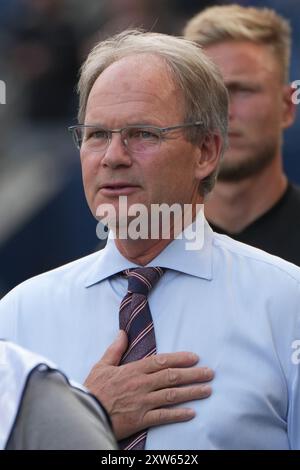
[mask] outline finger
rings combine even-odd
[[[210,396],[212,392],[212,388],[207,385],[194,385],[188,387],[168,388],[150,393],[147,398],[147,408],[153,410],[157,408],[173,405],[206,398]]]
[[[189,367],[193,366],[198,363],[200,357],[196,354],[191,352],[178,352],[174,353],[165,353],[151,356],[147,358],[132,362],[130,365],[140,372],[143,373],[151,373],[159,371],[165,369],[170,368]]]
[[[169,387],[180,385],[186,385],[191,384],[211,381],[214,376],[214,372],[210,368],[204,367],[191,367],[187,368],[170,368],[147,375],[147,379],[150,386],[148,390],[157,390]]]
[[[179,422],[183,422],[188,421],[194,418],[196,413],[193,409],[187,408],[162,408],[158,409],[152,410],[146,413],[144,418],[143,425],[143,429],[146,429],[150,427],[155,426],[174,423]]]
[[[117,337],[114,341],[107,349],[101,359],[100,362],[108,365],[112,365],[117,366],[120,362],[123,355],[127,348],[128,343],[128,339],[126,334],[124,330],[120,330]]]

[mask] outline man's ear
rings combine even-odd
[[[199,182],[215,171],[219,164],[223,142],[222,138],[219,134],[215,134],[211,133],[204,136],[199,144],[198,160],[196,166],[196,176]]]
[[[292,87],[292,83],[288,85],[284,85],[283,87],[282,98],[283,102],[282,123],[282,128],[285,129],[289,127],[294,123],[296,112],[296,103],[293,102],[293,94],[295,93],[295,89]]]

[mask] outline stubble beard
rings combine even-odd
[[[271,164],[275,158],[277,150],[277,142],[272,142],[262,148],[260,148],[258,152],[250,154],[242,160],[238,161],[227,161],[226,155],[221,163],[218,175],[218,181],[223,182],[237,182],[249,178],[258,174]]]

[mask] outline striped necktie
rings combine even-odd
[[[119,315],[120,329],[125,330],[128,336],[128,347],[121,360],[120,364],[125,364],[146,357],[156,354],[156,343],[153,322],[147,298],[149,293],[164,272],[162,268],[158,267],[145,267],[125,270],[123,273],[128,280],[128,291],[121,303]],[[140,450],[144,449],[147,434],[147,430],[144,430],[119,442],[120,449],[133,450]]]

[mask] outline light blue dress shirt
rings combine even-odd
[[[146,449],[300,449],[300,355],[295,348],[300,339],[300,269],[295,266],[269,254],[214,233],[206,223],[203,249],[195,251],[186,250],[185,239],[176,239],[148,265],[168,268],[166,272],[150,294],[149,301],[155,328],[158,352],[193,351],[201,357],[199,364],[211,367],[215,372],[212,397],[190,403],[196,412],[196,417],[188,422],[154,427],[148,433]],[[116,337],[118,330],[119,305],[127,289],[127,281],[116,273],[135,266],[119,253],[112,239],[104,250],[29,280],[14,289],[0,303],[0,335],[49,358],[74,379],[83,382],[94,363],[99,360],[106,349]]]

